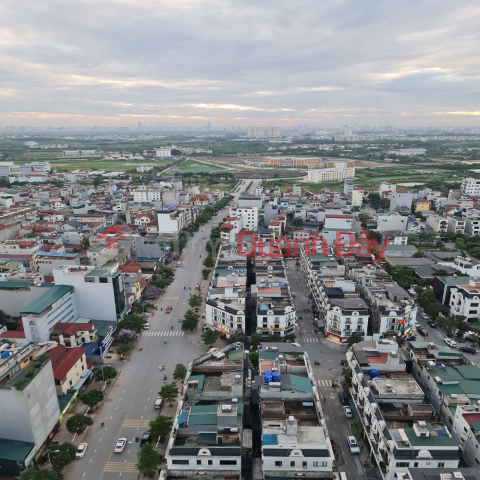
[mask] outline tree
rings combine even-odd
[[[19,480],[63,480],[63,475],[61,472],[54,470],[46,470],[44,469],[38,470],[32,467],[24,471],[20,475]]]
[[[204,332],[201,336],[202,340],[205,345],[210,346],[214,344],[217,339],[218,335],[216,334],[218,333],[213,330],[209,329],[208,330]]]
[[[162,439],[169,435],[173,425],[173,421],[171,417],[160,415],[153,420],[149,423],[149,427],[150,434],[153,439]]]
[[[259,344],[260,343],[262,339],[262,335],[256,332],[251,334],[251,342],[255,345]]]
[[[117,339],[121,341],[122,343],[126,344],[130,343],[134,341],[138,338],[139,334],[136,331],[127,329],[121,329],[118,334]]]
[[[103,400],[104,397],[103,392],[99,391],[101,390],[94,389],[80,397],[80,400],[86,405],[92,409],[99,403]]]
[[[84,432],[87,427],[93,425],[93,420],[89,417],[82,414],[75,414],[66,421],[66,427],[69,433],[76,434],[80,434]]]
[[[192,308],[196,308],[201,306],[202,304],[202,298],[197,294],[190,296],[188,302],[190,307]]]
[[[200,316],[193,311],[193,310],[190,309],[185,312],[184,318],[181,322],[183,327],[187,330],[191,331],[197,328]]]
[[[183,381],[184,380],[187,373],[187,368],[182,364],[177,364],[174,371],[173,376],[174,379],[177,380]]]
[[[171,407],[173,402],[177,397],[179,392],[179,390],[177,386],[174,382],[171,383],[163,386],[158,394],[165,399],[164,400],[169,402]]]
[[[357,334],[354,334],[349,337],[348,336],[347,343],[349,347],[350,347],[359,342],[363,341],[363,337]]]
[[[209,275],[211,271],[210,269],[206,268],[204,269],[202,269],[202,275],[204,280],[207,280]]]
[[[174,272],[172,268],[168,267],[162,267],[159,271],[160,276],[164,278],[171,278],[174,274]]]
[[[117,349],[116,353],[122,357],[130,353],[131,349],[129,345],[125,344],[121,344]]]
[[[213,258],[211,254],[210,254],[204,259],[203,264],[205,267],[210,268],[214,267],[215,263]]]
[[[300,228],[303,226],[303,219],[300,217],[296,217],[292,220],[291,224],[293,227]]]
[[[52,466],[56,470],[62,470],[65,466],[74,461],[77,449],[75,446],[69,443],[64,443],[54,447],[51,452],[49,456]],[[59,452],[54,452],[55,450],[59,450]]]
[[[123,318],[117,325],[117,332],[119,332],[123,329],[128,330],[132,330],[137,333],[140,333],[143,329],[144,323],[145,325],[145,320],[141,316],[134,315]]]
[[[156,472],[158,467],[161,462],[156,452],[151,444],[147,443],[140,450],[137,454],[138,461],[136,465],[137,468],[140,473],[150,478],[152,478]]]
[[[456,334],[460,330],[465,330],[468,326],[464,322],[466,317],[459,315],[455,315],[451,316],[445,317],[440,317],[439,321],[448,337]]]
[[[249,353],[249,358],[250,362],[255,369],[258,369],[259,363],[259,353],[254,351]]]
[[[117,370],[113,367],[108,365],[101,368],[95,368],[93,371],[93,375],[95,380],[99,382],[106,380],[104,381],[110,380],[115,378],[117,374]]]

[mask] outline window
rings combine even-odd
[[[290,465],[291,467],[295,467],[295,461],[291,461]]]
[[[414,462],[414,468],[417,468],[419,464],[419,462]]]
[[[410,466],[409,462],[396,462],[396,467],[404,467],[402,468],[408,467]]]
[[[220,460],[220,465],[237,465],[237,461],[235,460]]]
[[[439,462],[438,464],[438,468],[443,468],[445,467],[445,463],[443,462]]]
[[[327,462],[323,461],[314,461],[313,463],[313,467],[325,467],[327,464]]]
[[[189,465],[189,460],[172,460],[172,464],[179,465]]]
[[[202,461],[201,460],[197,460],[197,465],[201,465],[202,463]]]
[[[303,461],[303,469],[307,469],[307,461]]]
[[[209,466],[213,465],[213,460],[208,460],[208,465],[211,465]]]
[[[277,467],[281,467],[282,465],[282,461],[275,461],[275,466]]]

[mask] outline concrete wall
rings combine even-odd
[[[37,449],[41,446],[55,426],[59,418],[60,414],[54,381],[51,362],[48,362],[37,374],[23,391],[18,391],[14,387],[8,388],[4,387],[0,388],[0,430],[0,437],[9,439],[35,443]]]
[[[20,316],[19,312],[47,291],[45,287],[41,287],[31,286],[29,290],[0,289],[0,310],[13,317],[17,317]]]

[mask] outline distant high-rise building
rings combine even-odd
[[[142,128],[142,123],[140,122],[138,122],[137,126],[138,130],[141,130]]]
[[[255,137],[264,137],[262,136],[276,137],[280,136],[280,127],[267,127],[253,126],[248,128],[248,136]]]

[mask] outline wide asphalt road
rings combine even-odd
[[[120,375],[115,386],[95,419],[94,425],[90,427],[85,438],[88,447],[84,458],[76,460],[68,466],[64,477],[69,480],[107,480],[120,477],[130,480],[137,479],[139,475],[135,466],[140,445],[133,440],[148,430],[148,423],[161,413],[153,407],[166,373],[169,382],[173,380],[173,372],[176,364],[180,363],[185,365],[206,351],[206,346],[200,345],[198,333],[185,333],[178,322],[188,308],[188,298],[202,280],[203,261],[206,253],[205,248],[212,227],[218,224],[228,213],[228,206],[195,234],[182,254],[182,267],[175,270],[176,278],[156,304],[158,309],[149,320],[151,330],[143,331],[136,348],[122,367]],[[123,453],[112,453],[117,441],[121,437],[128,438],[128,443]],[[166,306],[173,306],[173,311],[169,314],[165,314]],[[203,282],[203,296],[205,296],[207,283]],[[161,365],[165,366],[165,371],[158,371]],[[168,410],[168,406],[164,406],[161,414]],[[238,192],[231,204],[238,200]],[[245,182],[240,190],[249,184]]]

